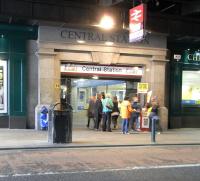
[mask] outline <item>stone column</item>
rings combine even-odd
[[[28,88],[27,97],[27,128],[34,128],[35,112],[35,107],[37,106],[38,102],[38,59],[39,61],[38,52],[38,42],[34,40],[29,40],[27,43],[27,53],[28,51],[27,60],[27,72],[28,80],[27,84]]]
[[[45,54],[40,54],[39,59],[39,104],[53,104],[60,101],[59,97],[60,89],[60,63],[56,58],[55,54],[51,54],[43,53]]]
[[[168,126],[168,110],[166,107],[166,99],[168,99],[166,83],[166,64],[168,61],[169,60],[159,59],[161,60],[154,59],[152,60],[151,71],[151,89],[153,93],[153,95],[158,96],[159,103],[160,107],[159,111],[160,123],[162,130],[167,130]]]

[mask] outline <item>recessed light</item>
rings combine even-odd
[[[85,43],[85,41],[83,40],[77,40],[77,42],[81,44]]]
[[[114,42],[110,42],[108,41],[104,43],[109,46],[110,46],[114,44]]]
[[[151,70],[148,68],[147,67],[146,72],[149,72]]]
[[[96,80],[99,79],[99,77],[95,75],[91,78]]]

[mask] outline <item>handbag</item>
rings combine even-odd
[[[111,109],[112,111],[113,108],[114,107],[110,105],[109,100],[106,104],[106,108]]]

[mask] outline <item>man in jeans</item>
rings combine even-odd
[[[151,100],[151,108],[150,106],[148,113],[149,111],[149,120],[150,122],[149,127],[151,131],[152,127],[152,122],[156,123],[155,124],[155,127],[156,131],[161,131],[161,128],[159,124],[158,110],[159,106],[157,99],[157,98],[155,95]],[[160,132],[156,132],[159,134],[160,134]]]
[[[132,109],[137,110],[131,113],[130,123],[131,129],[133,131],[137,131],[137,125],[139,117],[140,117],[141,107],[140,103],[138,102],[138,98],[139,97],[135,96],[133,97],[133,101],[131,105]]]
[[[102,131],[106,131],[107,130],[109,132],[113,131],[111,129],[111,116],[113,105],[112,98],[111,100],[111,95],[107,93],[105,97],[105,99],[102,99],[103,111],[103,120]]]

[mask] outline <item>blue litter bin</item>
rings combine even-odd
[[[42,130],[47,130],[48,128],[48,110],[46,106],[43,106],[40,111],[40,126]]]

